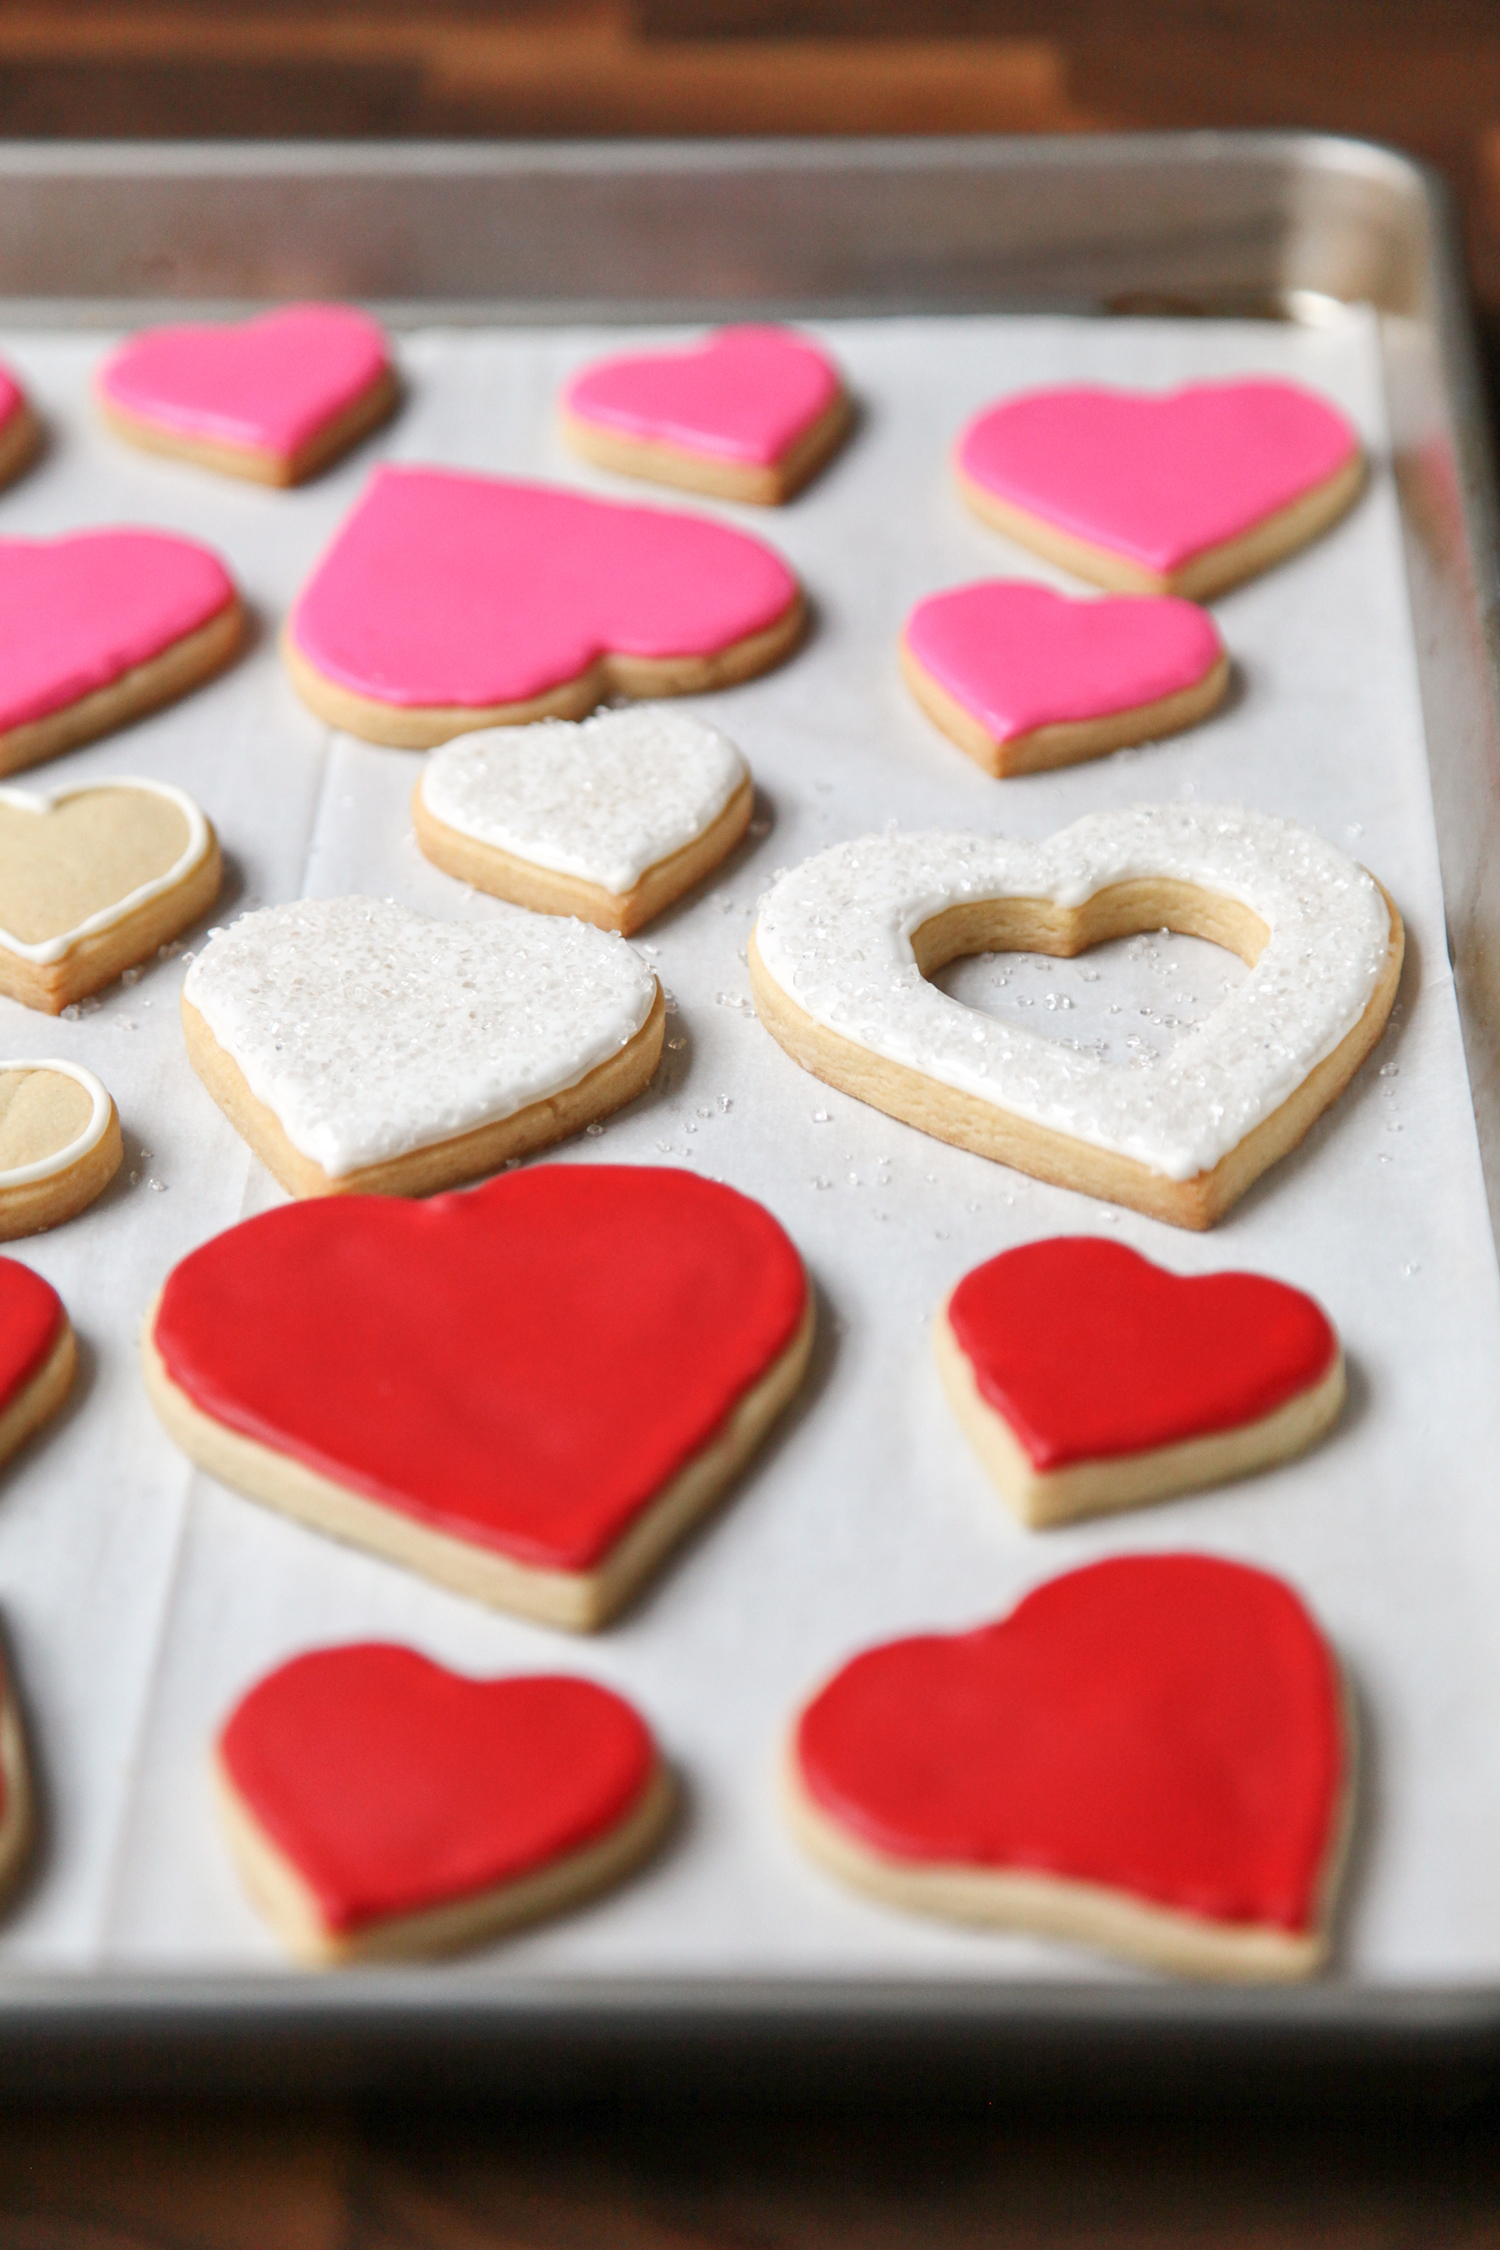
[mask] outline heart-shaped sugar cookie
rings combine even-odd
[[[290,306],[235,324],[174,326],[137,334],[109,357],[96,378],[99,406],[109,424],[133,443],[259,482],[282,486],[301,482],[340,455],[390,415],[397,401],[397,386],[384,333],[372,319],[348,306],[310,303]]]
[[[585,368],[568,383],[562,397],[562,431],[575,450],[611,469],[736,499],[772,504],[788,500],[819,469],[847,433],[852,412],[837,369],[827,355],[805,338],[773,325],[728,327],[690,348],[619,355]]]
[[[914,608],[902,633],[901,656],[908,683],[930,717],[990,774],[1005,776],[1068,764],[1193,726],[1219,704],[1229,683],[1229,662],[1213,622],[1200,607],[1173,597],[1121,597],[1075,601],[1027,581],[987,580],[928,597]]]
[[[664,1000],[653,972],[622,940],[573,922],[511,909],[485,923],[441,923],[384,900],[345,898],[306,901],[245,916],[198,954],[183,985],[182,1010],[193,1065],[238,1129],[291,1193],[426,1193],[497,1168],[508,1159],[556,1141],[635,1096],[658,1066],[664,1030]]]
[[[294,1658],[257,1683],[239,1702],[218,1737],[216,1765],[227,1832],[248,1886],[296,1953],[316,1963],[447,1951],[555,1912],[619,1879],[652,1849],[671,1810],[672,1789],[647,1727],[621,1696],[568,1675],[477,1680],[459,1675],[402,1646],[368,1643],[327,1648]]]
[[[1296,1594],[1268,1573],[1202,1555],[1123,1556],[1066,1574],[1032,1591],[1005,1619],[964,1634],[900,1640],[855,1656],[805,1707],[794,1734],[790,1772],[791,1805],[802,1841],[844,1879],[907,1908],[1088,1942],[1184,1973],[1234,1978],[1286,1978],[1310,1973],[1326,1955],[1328,1914],[1343,1841],[1350,1771],[1338,1667]]]
[[[27,467],[40,446],[42,434],[41,425],[32,411],[20,384],[7,368],[0,366],[0,489],[9,484]]]
[[[783,877],[765,897],[748,953],[758,1015],[802,1066],[921,1129],[1059,1184],[1130,1205],[1182,1226],[1209,1226],[1342,1090],[1382,1031],[1395,994],[1403,950],[1402,922],[1377,882],[1343,853],[1294,823],[1239,809],[1177,803],[1090,815],[1042,844],[960,835],[888,834],[833,848]],[[1123,1066],[966,1008],[927,979],[956,956],[1000,948],[1071,956],[1109,938],[1163,926],[1213,940],[1251,963],[1249,976],[1162,1056]]]
[[[627,933],[647,922],[717,865],[744,833],[754,804],[749,770],[738,750],[719,730],[678,709],[638,706],[602,712],[582,722],[553,721],[463,735],[429,755],[411,800],[418,842],[427,857],[461,880],[521,905]]]
[[[0,789],[0,992],[51,1014],[113,980],[125,968],[145,959],[207,909],[220,888],[221,864],[217,839],[199,807],[181,790],[154,781],[121,779],[44,794],[14,787]]]
[[[769,1212],[733,1190],[675,1170],[556,1164],[510,1174],[472,1192],[415,1204],[380,1198],[323,1199],[282,1207],[228,1230],[176,1266],[146,1327],[147,1384],[168,1430],[203,1467],[253,1496],[484,1599],[575,1628],[602,1624],[737,1472],[802,1379],[812,1338],[812,1304],[797,1251]]]
[[[76,1372],[76,1343],[62,1301],[48,1283],[18,1261],[0,1257],[0,1460],[6,1459],[61,1406]]]
[[[588,713],[610,691],[645,697],[707,691],[764,671],[790,651],[803,629],[803,602],[795,577],[771,550],[742,532],[694,515],[602,501],[539,484],[435,469],[385,467],[377,471],[298,599],[283,638],[283,652],[297,689],[319,717],[369,740],[428,748],[468,729]]]
[[[1120,591],[1210,597],[1305,544],[1338,518],[1356,498],[1365,473],[1358,438],[1344,417],[1324,400],[1288,381],[1194,382],[1170,393],[1148,394],[1083,384],[1022,393],[985,410],[965,429],[956,452],[960,487],[973,509],[996,527],[1086,579]]]
[[[1035,1241],[1001,1254],[969,1272],[950,1295],[934,1329],[940,1370],[955,1413],[1001,1492],[1025,1523],[1038,1527],[1219,1482],[1301,1452],[1330,1426],[1343,1404],[1344,1366],[1337,1335],[1313,1298],[1272,1278],[1234,1271],[1179,1278],[1118,1242],[1092,1236]]]
[[[102,1192],[122,1161],[123,1147],[118,1113],[108,1092],[93,1073],[68,1061],[0,1061],[0,1239],[11,1239],[55,1226],[84,1208]]]

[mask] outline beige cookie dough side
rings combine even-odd
[[[36,1010],[53,1014],[113,981],[125,969],[145,960],[208,911],[218,894],[222,880],[222,858],[213,826],[205,821],[206,847],[203,855],[174,885],[146,900],[117,921],[73,944],[56,962],[37,964],[11,952],[0,941],[0,993]]]
[[[4,1648],[0,1644],[0,1903],[7,1901],[24,1873],[33,1840],[34,1822],[34,1798],[22,1722],[14,1687],[8,1673]]]
[[[40,452],[44,437],[43,425],[27,401],[23,401],[0,428],[0,490],[17,479],[31,464]]]
[[[706,1446],[683,1467],[593,1569],[578,1572],[536,1567],[431,1528],[391,1507],[382,1505],[227,1427],[202,1411],[170,1377],[154,1341],[155,1303],[142,1330],[142,1361],[148,1395],[167,1432],[188,1456],[220,1481],[330,1536],[377,1553],[472,1599],[575,1632],[597,1630],[622,1608],[672,1549],[727,1490],[797,1391],[807,1370],[816,1315],[810,1291],[805,1313],[794,1338],[762,1377],[747,1391]]]
[[[393,369],[386,368],[377,379],[290,455],[177,433],[130,412],[101,394],[95,400],[102,418],[118,437],[143,450],[270,487],[290,488],[312,477],[389,419],[400,402],[400,385]]]
[[[800,643],[806,628],[806,605],[800,589],[784,613],[767,627],[707,655],[647,659],[607,654],[583,673],[534,698],[491,706],[416,707],[387,704],[351,691],[323,675],[297,644],[289,621],[279,641],[284,662],[301,699],[324,723],[378,744],[413,749],[431,749],[464,732],[555,717],[570,719],[585,717],[613,692],[641,700],[710,692],[752,678],[782,662]]]
[[[753,784],[748,774],[713,821],[695,838],[647,868],[629,892],[614,893],[578,877],[551,870],[468,835],[441,820],[426,806],[420,780],[412,793],[411,808],[418,845],[429,860],[462,882],[537,912],[574,916],[595,926],[628,935],[642,927],[714,869],[742,838],[753,811]]]
[[[224,669],[238,653],[245,638],[245,615],[237,598],[204,625],[175,642],[157,656],[122,673],[118,679],[42,717],[0,732],[0,776],[11,774],[119,728],[191,691]]]
[[[580,456],[617,473],[730,500],[766,505],[783,505],[799,492],[842,445],[854,422],[852,402],[842,391],[775,462],[762,465],[733,462],[657,440],[637,440],[561,409],[559,420],[563,441]]]
[[[123,1143],[118,1110],[111,1098],[109,1118],[102,1136],[76,1161],[54,1175],[8,1187],[0,1174],[0,1241],[11,1240],[51,1229],[69,1220],[95,1201],[112,1179],[123,1158]]]

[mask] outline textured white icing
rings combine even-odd
[[[111,1116],[111,1096],[96,1075],[82,1066],[58,1059],[35,1060],[29,1058],[0,1061],[0,1072],[46,1072],[66,1077],[77,1083],[90,1097],[91,1113],[86,1125],[74,1139],[53,1153],[31,1163],[0,1170],[0,1189],[12,1189],[53,1176],[80,1162],[103,1138]]]
[[[305,901],[252,913],[214,937],[189,970],[183,992],[298,1150],[334,1177],[463,1134],[574,1085],[624,1045],[643,1026],[657,995],[655,975],[621,938],[576,921],[504,906],[483,923],[455,924],[433,920],[388,901],[356,897]]]
[[[0,787],[0,801],[42,815],[69,798],[101,789],[131,789],[151,792],[176,804],[187,822],[187,838],[179,858],[164,873],[140,885],[64,933],[39,942],[27,943],[0,927],[0,947],[28,961],[43,965],[58,961],[80,940],[114,925],[143,904],[176,886],[199,864],[209,849],[209,832],[204,814],[192,798],[174,786],[138,778],[111,778],[47,794],[18,787]]]
[[[555,872],[576,876],[618,896],[631,890],[648,868],[696,839],[719,816],[749,771],[737,747],[718,730],[686,713],[648,705],[605,711],[580,722],[553,721],[467,733],[430,754],[420,784],[424,806],[435,818],[478,841]]]
[[[932,833],[871,837],[825,851],[782,878],[762,901],[755,942],[766,973],[807,1016],[867,1050],[1031,1121],[1127,1156],[1179,1181],[1211,1167],[1286,1099],[1352,1029],[1372,997],[1389,952],[1390,914],[1377,883],[1347,855],[1293,822],[1238,809],[1171,804],[1092,814],[1043,843]],[[912,932],[949,906],[990,898],[1036,897],[1076,907],[1108,885],[1151,876],[1175,878],[1248,905],[1267,925],[1270,939],[1241,985],[1167,1052],[1116,1065],[967,1008],[921,976],[911,945]]]

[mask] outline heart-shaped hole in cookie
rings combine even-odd
[[[1266,922],[1253,910],[1232,898],[1174,878],[1150,877],[1111,884],[1074,908],[1045,898],[1001,898],[967,901],[943,909],[911,932],[911,945],[922,974],[931,981],[956,959],[985,954],[1032,953],[1070,959],[1110,941],[1163,930],[1206,941],[1233,954],[1253,969],[1271,934]]]

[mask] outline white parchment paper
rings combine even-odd
[[[206,1751],[234,1698],[287,1653],[347,1636],[392,1635],[473,1671],[576,1667],[635,1697],[685,1780],[686,1816],[664,1857],[611,1899],[451,1967],[467,1992],[539,1975],[830,1975],[977,1981],[1094,1972],[1085,1955],[911,1919],[848,1895],[799,1857],[776,1810],[777,1748],[800,1698],[850,1652],[880,1637],[996,1616],[1038,1579],[1107,1552],[1192,1546],[1281,1570],[1309,1597],[1348,1665],[1362,1728],[1361,1804],[1333,1974],[1363,1981],[1478,1980],[1500,1972],[1500,1503],[1500,1303],[1449,968],[1374,325],[1356,313],[1329,329],[1002,318],[838,323],[824,329],[864,407],[857,437],[809,493],[781,512],[690,502],[769,538],[802,573],[817,614],[808,648],[777,674],[694,705],[738,740],[758,779],[758,832],[702,891],[637,939],[676,999],[665,1066],[646,1096],[560,1159],[683,1163],[761,1196],[801,1245],[821,1295],[821,1339],[806,1395],[727,1506],[614,1629],[585,1642],[502,1617],[296,1527],[195,1473],[153,1421],[135,1361],[142,1309],[183,1252],[280,1195],[192,1075],[177,1021],[182,961],[163,962],[70,1022],[0,1003],[0,1057],[64,1055],[97,1069],[120,1103],[127,1167],[93,1212],[15,1251],[61,1288],[83,1343],[85,1369],[68,1412],[0,1476],[0,1613],[23,1683],[47,1818],[37,1875],[0,1934],[0,1964],[25,1971],[280,1969],[281,1951],[240,1892],[211,1812]],[[753,1019],[743,956],[755,901],[776,868],[885,822],[1043,836],[1089,809],[1183,796],[1241,802],[1310,823],[1370,865],[1407,917],[1408,961],[1394,1024],[1354,1087],[1211,1237],[1190,1236],[1021,1178],[887,1120],[802,1074]],[[1145,385],[1254,370],[1299,376],[1342,404],[1366,435],[1376,473],[1354,515],[1313,549],[1215,605],[1238,671],[1230,706],[1190,735],[1054,775],[994,783],[933,729],[900,683],[895,639],[909,605],[932,589],[1007,571],[1067,583],[964,512],[945,468],[951,438],[977,406],[1023,384],[1088,377]],[[221,681],[123,734],[53,763],[39,783],[141,773],[191,789],[219,827],[231,868],[218,922],[251,905],[357,889],[465,920],[497,911],[421,860],[406,809],[416,761],[324,731],[298,703],[274,655],[280,617],[377,455],[553,477],[585,491],[652,497],[567,456],[551,427],[559,382],[618,334],[526,331],[404,337],[409,404],[387,434],[306,491],[274,495],[128,452],[92,424],[86,386],[106,337],[0,338],[53,428],[46,461],[0,502],[0,534],[137,522],[204,536],[223,552],[261,620],[257,647]],[[1247,1265],[1313,1289],[1344,1333],[1352,1396],[1340,1428],[1308,1458],[1234,1488],[1043,1536],[1021,1531],[996,1499],[940,1396],[928,1336],[933,1309],[964,1269],[1015,1241],[1102,1228],[1182,1272]],[[946,973],[949,990],[1074,1036],[1162,1041],[1242,972],[1210,946],[1150,936],[1073,963],[973,962]]]

